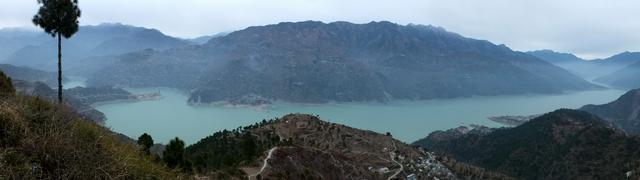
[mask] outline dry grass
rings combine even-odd
[[[151,156],[143,154],[135,144],[124,142],[115,136],[111,131],[92,122],[81,118],[67,107],[52,104],[43,100],[31,97],[16,96],[0,99],[0,179],[137,179],[181,179],[181,175],[168,169],[162,164],[153,161]]]

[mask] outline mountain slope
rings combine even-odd
[[[595,79],[596,82],[601,82],[615,87],[622,88],[640,88],[640,61],[636,63],[628,66],[622,69],[607,75]]]
[[[34,30],[23,29],[17,28],[2,28],[0,31],[0,63],[4,63],[5,59],[18,50],[26,46],[31,45],[35,45],[43,43],[45,35]]]
[[[197,74],[197,80],[183,79],[179,82],[189,82],[186,89],[191,91],[191,103],[207,103],[221,101],[228,101],[250,95],[256,95],[267,99],[297,102],[356,101],[386,101],[390,99],[420,99],[445,98],[478,95],[492,95],[534,93],[556,93],[568,90],[583,90],[597,87],[564,70],[524,53],[515,52],[504,46],[495,45],[490,42],[466,38],[438,27],[413,25],[403,26],[387,22],[374,22],[366,24],[355,24],[344,22],[326,23],[309,21],[294,23],[282,23],[274,25],[252,27],[213,39],[201,46],[159,52],[149,55],[145,62],[120,61],[97,76],[89,79],[90,83],[128,86],[133,84],[122,78],[129,76],[138,77],[162,74],[153,72],[147,75],[144,69],[155,69],[174,74]],[[156,79],[147,78],[147,82],[136,81],[135,84],[163,84],[161,77]],[[195,67],[183,71],[190,63],[196,63]]]
[[[44,83],[38,82],[30,82],[26,81],[14,80],[13,83],[16,89],[18,94],[26,96],[38,97],[46,101],[53,102],[57,101],[57,91],[52,89]],[[90,119],[94,121],[99,124],[103,124],[107,117],[101,112],[93,108],[90,104],[83,101],[79,99],[72,95],[64,93],[65,104],[72,108],[76,112],[86,119]]]
[[[595,79],[599,82],[603,82],[610,85],[612,83],[605,80],[599,80],[603,76],[613,73],[635,63],[640,63],[640,53],[636,52],[625,52],[603,59],[587,60],[579,58],[572,54],[556,52],[549,50],[541,50],[537,51],[531,51],[527,53],[566,69],[586,79]]]
[[[142,29],[128,36],[116,37],[106,40],[102,42],[94,48],[91,51],[92,56],[106,55],[113,54],[119,54],[147,49],[152,49],[163,50],[176,47],[188,45],[185,41],[165,35],[161,32],[157,30],[153,29]]]
[[[525,53],[527,53],[549,62],[553,64],[562,64],[581,63],[587,63],[585,59],[580,58],[572,54],[568,53],[555,52],[551,50],[538,50],[536,51],[530,51]]]
[[[582,111],[562,109],[541,116],[514,128],[504,128],[482,133],[451,133],[439,132],[433,133],[426,138],[413,143],[434,151],[451,156],[461,161],[524,179],[627,179],[626,173],[639,165],[635,160],[640,158],[640,154],[637,150],[640,146],[640,138],[635,136],[628,136],[623,132],[611,127],[598,117]]]
[[[587,60],[580,58],[572,54],[568,53],[564,53],[556,52],[549,50],[539,50],[537,51],[530,51],[526,53],[537,57],[548,62],[560,67],[564,68],[573,73],[587,79],[591,79],[600,75],[594,74],[593,69],[596,63],[591,62]]]
[[[618,127],[622,129],[631,134],[640,134],[640,89],[637,89],[629,91],[616,100],[607,104],[599,105],[587,105],[580,108],[580,110],[586,111],[598,116],[612,123]]]
[[[6,75],[11,77],[14,79],[25,80],[23,81],[38,82],[36,81],[42,82],[52,87],[57,87],[57,74],[29,68],[24,67],[20,67],[7,64],[0,64],[0,70],[7,74]],[[63,80],[67,79],[63,77]]]

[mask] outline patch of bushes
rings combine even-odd
[[[182,176],[160,163],[154,162],[152,156],[141,152],[135,143],[123,141],[109,130],[90,121],[82,118],[65,106],[53,104],[35,97],[27,97],[11,94],[0,99],[0,179],[143,179],[176,179]],[[7,78],[0,74],[0,91],[7,93],[12,92],[6,82]]]
[[[1,98],[15,94],[15,90],[12,83],[11,78],[5,75],[4,72],[0,71],[0,98]]]

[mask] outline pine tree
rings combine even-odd
[[[173,168],[184,164],[185,143],[177,137],[172,140],[169,143],[166,147],[163,153],[163,160],[167,165],[168,167]]]
[[[149,134],[145,133],[144,133],[138,138],[137,143],[137,144],[141,146],[144,152],[145,152],[148,154],[150,154],[150,148],[153,146],[154,142],[152,138]]]
[[[57,37],[58,41],[58,99],[59,103],[62,103],[62,52],[62,37],[67,39],[74,35],[79,30],[79,23],[78,19],[81,15],[81,11],[78,7],[78,0],[38,0],[38,2],[41,6],[37,14],[33,18],[32,22],[36,25],[41,27],[45,32],[53,37]]]

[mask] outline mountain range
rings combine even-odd
[[[547,50],[541,50],[537,51],[526,52],[560,67],[564,68],[573,73],[589,80],[593,80],[596,82],[613,86],[613,87],[631,89],[636,88],[640,88],[640,52],[625,52],[602,59],[586,60],[569,53],[564,53]]]
[[[27,46],[40,44],[46,42],[45,35],[32,30],[28,30],[19,28],[4,28],[0,30],[0,62],[4,62],[7,57],[14,53],[18,50]]]
[[[73,74],[77,71],[86,72],[86,68],[97,68],[106,64],[100,56],[115,55],[147,49],[157,49],[162,50],[192,44],[191,42],[165,35],[157,30],[138,27],[116,23],[110,24],[106,23],[94,26],[81,26],[76,34],[70,39],[64,39],[62,44],[63,50],[63,62],[66,71]],[[0,61],[4,59],[3,63],[34,68],[47,71],[51,71],[55,69],[57,56],[56,48],[57,44],[56,40],[49,35],[39,32],[23,30],[5,30],[0,32],[0,41],[7,41],[5,42],[0,42],[0,49],[5,49],[4,56],[0,56]]]
[[[404,26],[388,22],[373,22],[366,24],[356,24],[345,22],[326,23],[311,21],[251,27],[212,39],[202,45],[185,46],[166,50],[146,50],[113,57],[112,63],[89,77],[88,83],[95,86],[108,85],[135,87],[164,86],[180,88],[190,92],[190,103],[204,103],[232,101],[250,96],[262,99],[310,103],[364,101],[387,101],[393,99],[425,99],[463,97],[468,96],[537,93],[560,93],[565,91],[594,89],[599,87],[589,83],[565,70],[530,55],[512,50],[503,45],[496,45],[486,41],[467,38],[435,26],[409,25]]]
[[[571,54],[544,50],[522,53],[511,50],[503,45],[495,45],[487,41],[467,38],[435,26],[409,25],[403,26],[388,22],[374,22],[366,24],[354,24],[346,22],[325,23],[308,21],[251,27],[243,30],[189,39],[181,39],[165,35],[157,30],[115,23],[92,26],[82,26],[76,35],[63,43],[65,74],[88,77],[90,85],[99,86],[148,87],[161,86],[180,88],[190,93],[190,103],[235,102],[245,102],[251,104],[266,103],[277,100],[318,103],[334,101],[342,102],[357,101],[386,101],[394,99],[425,99],[473,96],[536,93],[557,93],[565,91],[593,89],[598,87],[583,81],[579,77],[599,83],[619,88],[630,89],[640,87],[640,53],[626,52],[602,59],[586,60]],[[0,29],[0,62],[47,71],[55,70],[55,40],[45,33],[21,29]],[[566,69],[558,69],[550,64]]]

